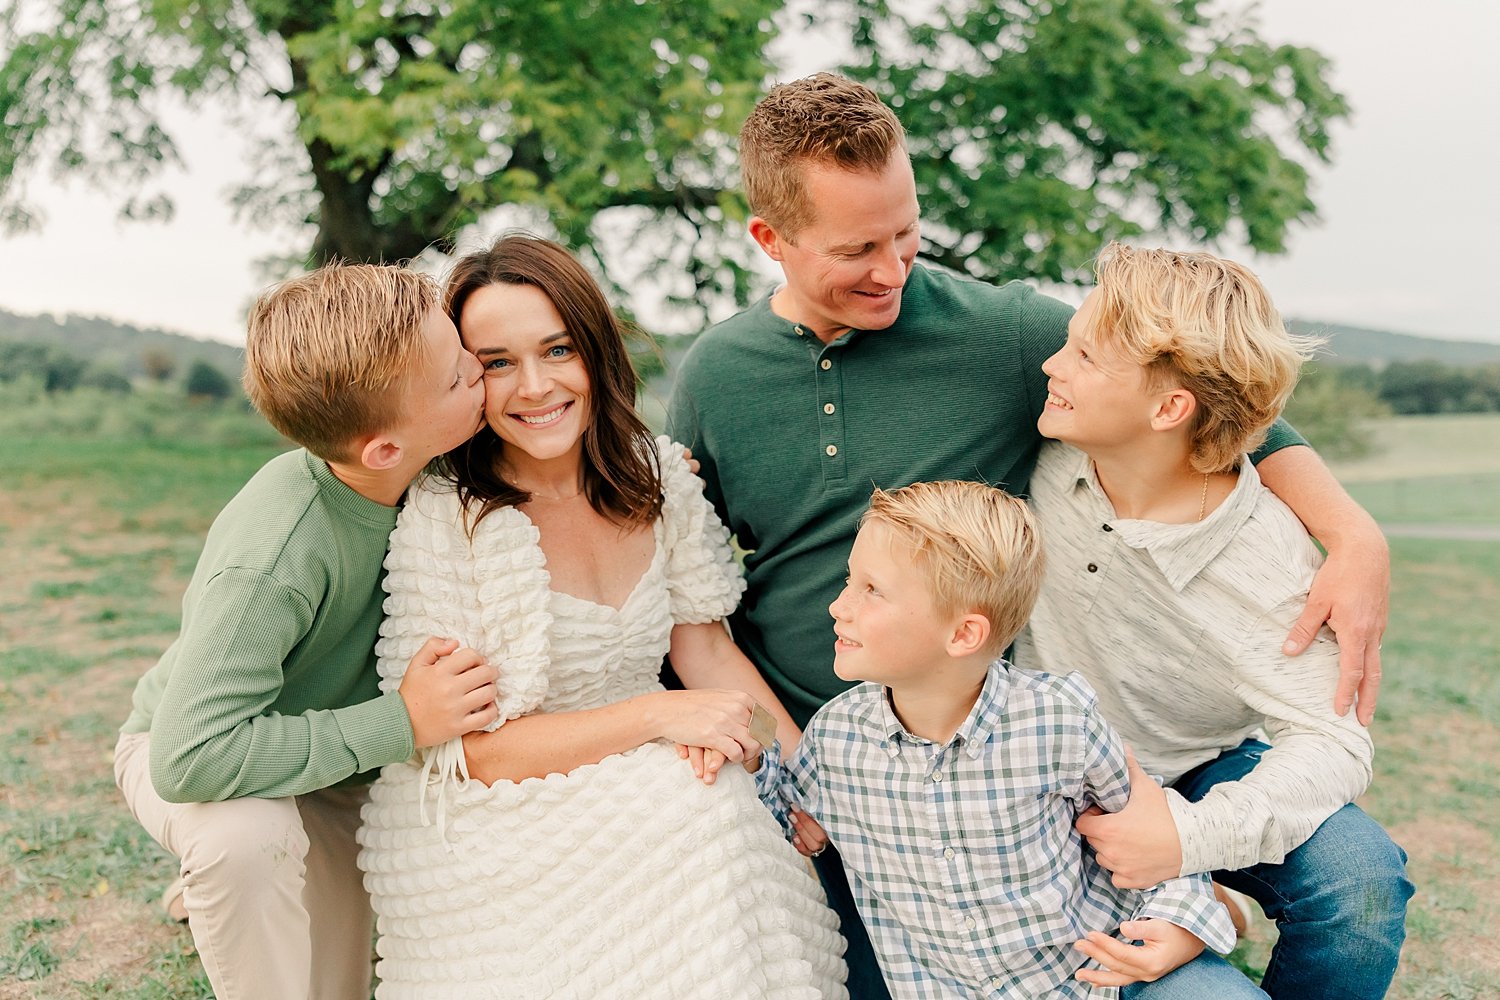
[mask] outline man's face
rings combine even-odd
[[[919,211],[912,169],[903,150],[880,172],[846,170],[835,166],[809,165],[803,167],[804,188],[812,211],[812,221],[789,238],[762,224],[762,231],[751,230],[769,255],[781,263],[787,285],[774,304],[778,314],[809,327],[826,343],[847,329],[877,330],[889,327],[899,316],[902,290],[919,245]]]

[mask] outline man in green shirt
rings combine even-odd
[[[181,862],[180,894],[202,962],[218,997],[366,999],[370,994],[372,913],[355,860],[359,812],[375,770],[495,720],[495,670],[474,651],[435,637],[417,654],[398,691],[380,693],[373,652],[382,616],[382,565],[401,495],[427,462],[471,436],[483,420],[481,370],[442,311],[431,279],[396,267],[329,267],[269,290],[251,312],[247,341],[245,386],[257,408],[283,433],[306,447],[267,462],[215,519],[185,596],[180,636],[138,684],[116,751],[116,779],[136,819]]]
[[[888,490],[924,480],[972,478],[1024,494],[1041,440],[1035,426],[1046,396],[1040,364],[1063,344],[1071,308],[1016,282],[998,287],[933,271],[914,262],[919,244],[919,206],[901,125],[871,90],[837,76],[821,74],[775,88],[754,110],[740,133],[740,153],[753,239],[784,271],[785,283],[769,297],[703,333],[682,364],[669,409],[670,432],[699,459],[708,497],[747,553],[748,592],[732,623],[737,640],[799,722],[848,685],[833,674],[832,630],[824,611],[839,593],[858,518],[874,485]],[[1289,427],[1280,424],[1257,456],[1262,479],[1328,548],[1329,558],[1287,647],[1300,652],[1328,619],[1341,644],[1340,712],[1347,710],[1358,688],[1361,721],[1373,715],[1389,579],[1388,552],[1379,530]],[[830,895],[845,918],[853,995],[880,997],[884,984],[859,970],[869,953],[851,906],[830,883]],[[819,861],[826,883],[843,879],[827,855]]]

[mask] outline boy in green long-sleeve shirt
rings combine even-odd
[[[184,600],[181,634],[138,684],[116,751],[116,779],[134,815],[154,838],[181,860],[181,899],[209,979],[219,997],[369,997],[371,913],[357,866],[355,835],[368,781],[379,768],[494,720],[495,671],[473,651],[436,636],[417,654],[398,692],[381,695],[372,653],[382,615],[381,577],[386,542],[407,485],[431,459],[464,441],[483,421],[483,392],[478,361],[464,350],[429,278],[399,268],[356,265],[325,268],[268,290],[253,308],[248,327],[245,384],[253,403],[279,431],[305,447],[269,461],[222,511],[210,531]]]

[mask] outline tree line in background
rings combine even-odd
[[[924,212],[923,255],[980,279],[1087,280],[1090,259],[1110,238],[1241,239],[1260,252],[1281,252],[1289,227],[1314,218],[1307,164],[1330,158],[1329,128],[1349,112],[1320,52],[1262,38],[1251,7],[1200,0],[723,0],[497,4],[489,0],[395,0],[382,4],[235,0],[33,0],[0,10],[0,225],[22,230],[44,221],[26,186],[32,179],[78,177],[120,193],[124,218],[170,217],[170,168],[182,164],[163,106],[212,102],[230,112],[252,143],[248,173],[232,200],[245,222],[298,227],[306,242],[289,250],[293,267],[341,259],[397,261],[434,247],[444,253],[497,206],[510,206],[578,251],[617,292],[651,286],[695,319],[726,299],[743,304],[753,292],[733,137],[754,102],[780,74],[770,52],[778,36],[814,33],[813,44],[848,55],[844,71],[879,91],[904,122]]]
[[[1308,363],[1285,415],[1329,458],[1359,457],[1372,445],[1365,424],[1372,418],[1390,415],[1500,412],[1500,364],[1454,365],[1422,360],[1393,362],[1381,365]],[[132,368],[145,373],[131,378],[114,362],[90,361],[56,344],[21,340],[0,342],[0,384],[28,384],[49,395],[89,389],[128,395],[140,385],[173,391],[198,402],[244,401],[238,383],[217,366],[202,359],[190,359],[185,367],[168,347],[146,347]],[[663,374],[664,353],[648,346],[635,357],[643,379]],[[671,391],[669,385],[657,385],[658,395]]]
[[[135,383],[116,366],[101,362],[91,362],[57,345],[26,341],[0,342],[0,383],[30,382],[49,394],[69,392],[83,387],[111,393],[127,394],[135,390]],[[219,368],[201,359],[192,360],[178,380],[178,360],[166,349],[147,349],[141,359],[147,384],[178,389],[191,400],[217,403],[240,394],[237,384]]]

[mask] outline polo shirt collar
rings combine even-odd
[[[1174,591],[1179,592],[1222,552],[1253,513],[1261,483],[1253,463],[1247,455],[1241,457],[1238,481],[1228,497],[1200,523],[1172,524],[1115,517],[1112,505],[1099,484],[1092,460],[1081,452],[1075,475],[1075,489],[1085,489],[1108,515],[1108,523],[1124,544],[1147,553]]]

